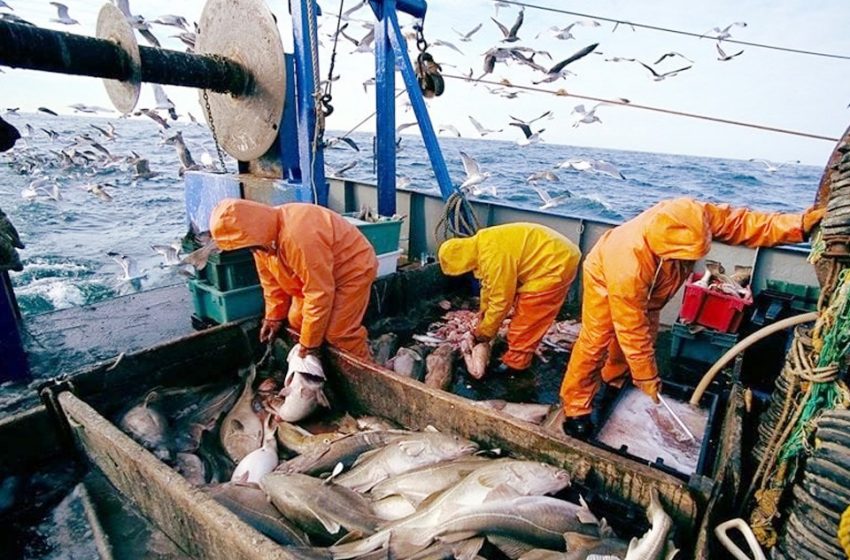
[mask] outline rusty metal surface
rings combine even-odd
[[[498,448],[529,458],[554,464],[568,471],[573,478],[595,490],[633,504],[648,506],[650,502],[650,488],[655,487],[663,498],[666,508],[684,535],[690,534],[697,520],[698,506],[687,486],[675,477],[576,440],[474,405],[464,398],[428,387],[421,383],[397,376],[375,365],[349,356],[335,350],[329,350],[333,379],[347,400],[351,411],[384,417],[410,429],[422,429],[428,425],[473,439],[484,447]]]
[[[199,21],[200,32],[196,42],[196,52],[221,57],[239,62],[254,78],[253,86],[245,95],[238,97],[222,94],[209,93],[210,110],[218,140],[227,153],[239,160],[252,160],[260,157],[272,146],[279,134],[278,128],[283,114],[286,84],[285,59],[280,36],[272,14],[262,0],[208,0]],[[199,97],[202,108],[205,104],[202,91]]]
[[[193,557],[215,560],[259,559],[268,560],[296,560],[298,556],[293,555],[241,521],[233,514],[200,490],[191,486],[183,477],[165,465],[119,430],[86,403],[68,392],[59,395],[59,401],[71,424],[79,448],[105,475],[118,490],[136,503],[142,513],[152,521],[180,547]]]
[[[133,30],[123,13],[113,4],[108,3],[103,5],[98,15],[96,30],[96,37],[116,43],[127,54],[128,74],[123,80],[104,79],[104,85],[115,108],[122,113],[129,113],[134,110],[141,91],[141,62],[138,43]]]
[[[850,125],[844,133],[836,145],[826,165],[819,185],[814,203],[816,207],[823,207],[828,200],[832,189],[833,175],[837,168],[844,154],[841,148],[850,142]]]

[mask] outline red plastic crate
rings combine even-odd
[[[679,316],[681,322],[688,324],[697,324],[723,332],[732,333],[737,332],[745,312],[753,303],[752,294],[745,298],[726,294],[716,290],[709,290],[693,283],[703,275],[699,274],[692,274],[685,287],[685,292]]]

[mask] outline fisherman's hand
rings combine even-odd
[[[303,359],[312,354],[317,356],[319,352],[319,347],[313,348],[309,348],[301,344],[299,349],[298,356]]]
[[[812,207],[803,213],[802,223],[803,231],[806,238],[808,238],[813,230],[822,220],[826,212],[826,208],[816,208]]]
[[[260,342],[265,343],[269,343],[274,340],[282,327],[284,322],[283,320],[264,319],[260,330],[259,337]]]
[[[659,395],[661,387],[661,380],[657,377],[651,380],[644,381],[633,379],[633,384],[653,400],[654,404],[660,404]]]
[[[476,332],[473,333],[473,338],[475,343],[477,344],[482,343],[486,343],[490,342],[491,338],[491,337],[483,335],[476,331]]]

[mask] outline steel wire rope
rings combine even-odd
[[[809,138],[834,142],[838,142],[838,138],[787,129],[717,117],[633,103],[616,99],[610,99],[593,96],[571,93],[564,89],[552,90],[531,86],[521,85],[490,80],[474,79],[463,76],[448,74],[441,74],[445,78],[457,79],[473,83],[479,83],[518,89],[540,93],[547,93],[559,97],[567,97],[644,110],[732,125]]]
[[[514,0],[502,0],[508,4],[580,17],[633,26],[651,30],[676,34],[704,39],[715,40],[717,37],[680,30],[647,24],[637,23],[631,21],[588,14],[522,2]],[[829,53],[758,43],[728,38],[723,42],[792,53],[846,60],[850,60],[850,55],[845,55]]]

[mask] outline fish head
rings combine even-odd
[[[438,433],[428,434],[427,440],[432,452],[447,460],[473,453],[478,450],[479,446],[475,443],[458,436]]]
[[[570,485],[570,479],[568,473],[562,469],[545,463],[528,461],[512,463],[509,467],[513,481],[510,485],[526,495],[537,495],[552,494],[564,489]]]

